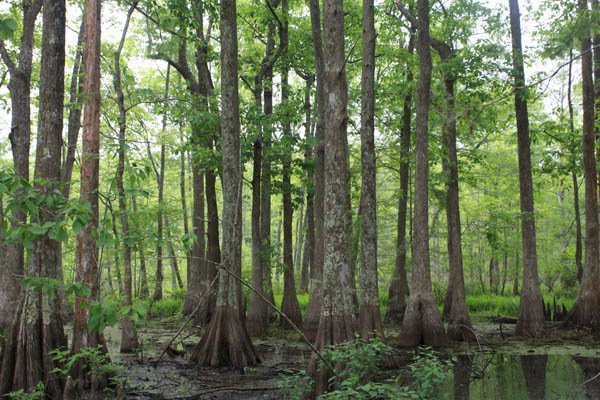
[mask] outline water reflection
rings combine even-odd
[[[572,357],[568,355],[514,355],[498,353],[480,353],[475,355],[457,357],[453,370],[453,381],[452,388],[448,388],[456,400],[485,400],[489,399],[534,400],[567,399],[571,400],[588,399],[600,399],[600,358]]]
[[[583,376],[583,386],[585,390],[585,399],[600,399],[600,376],[597,375],[600,373],[600,359],[596,358],[577,357],[573,357],[573,359],[581,369]]]

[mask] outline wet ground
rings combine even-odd
[[[534,400],[551,399],[600,399],[600,340],[583,331],[568,331],[549,325],[544,339],[532,340],[515,339],[512,335],[514,325],[487,323],[477,323],[474,328],[479,338],[479,343],[458,345],[443,350],[444,356],[455,358],[453,373],[444,390],[447,399],[507,399],[511,400],[530,399]],[[262,363],[253,368],[247,368],[244,374],[226,369],[214,369],[189,364],[187,358],[200,338],[201,330],[197,328],[186,328],[172,346],[175,351],[165,355],[160,362],[156,363],[158,356],[178,330],[180,322],[162,323],[155,322],[140,330],[142,349],[138,354],[123,356],[118,354],[119,332],[115,329],[106,332],[107,340],[114,360],[123,363],[128,384],[127,397],[134,399],[285,399],[279,387],[282,373],[304,369],[311,353],[295,332],[272,330],[272,338],[253,340]],[[396,358],[401,368],[385,372],[387,376],[402,373],[402,365],[411,360],[411,351],[399,349]],[[396,332],[392,330],[388,334],[392,342]]]

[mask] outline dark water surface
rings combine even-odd
[[[522,355],[497,352],[498,353],[480,353],[470,356],[462,355],[457,357],[453,369],[453,378],[446,392],[452,394],[448,397],[458,400],[502,399],[511,400],[576,399],[600,399],[600,360],[600,356],[584,357],[580,355],[554,354],[550,355],[546,354]]]

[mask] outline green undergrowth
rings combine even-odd
[[[520,300],[519,296],[479,295],[466,296],[470,314],[474,316],[494,316],[517,317],[519,305]],[[569,298],[555,297],[552,295],[544,295],[544,302],[553,306],[555,300],[557,305],[563,305],[569,310],[572,306],[575,299]]]
[[[317,398],[321,400],[342,400],[399,399],[406,400],[445,399],[449,397],[443,392],[443,385],[450,379],[453,360],[443,360],[430,348],[422,347],[416,350],[413,360],[404,371],[395,376],[382,375],[381,365],[383,361],[391,356],[393,349],[376,338],[368,343],[358,339],[325,348],[322,354],[329,364],[335,368],[335,375],[329,379],[330,390]],[[304,399],[315,385],[312,379],[303,369],[299,371],[287,371],[281,375],[280,387],[284,393],[286,399]],[[319,368],[328,368],[322,363]]]

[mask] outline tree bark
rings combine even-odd
[[[388,293],[388,309],[385,318],[385,322],[390,324],[397,325],[401,324],[403,319],[406,307],[406,298],[410,295],[406,270],[406,256],[408,248],[406,240],[407,210],[409,191],[410,145],[413,94],[411,85],[414,79],[410,63],[407,63],[406,81],[409,88],[404,96],[403,111],[403,123],[401,131],[400,172],[400,191],[398,207],[397,230],[396,250],[395,267]],[[415,32],[412,30],[408,46],[408,52],[412,55],[414,51]]]
[[[143,242],[135,244],[135,250],[138,252],[140,261],[139,268],[139,295],[141,299],[147,299],[149,296],[149,286],[148,279],[147,266],[145,256],[145,247]],[[133,213],[137,215],[138,211],[137,201],[135,196],[132,196],[132,203]]]
[[[466,301],[464,282],[460,212],[459,199],[459,182],[457,148],[457,119],[455,115],[455,88],[456,78],[452,72],[447,72],[444,78],[446,111],[444,127],[444,140],[447,153],[443,161],[443,168],[447,176],[447,187],[445,199],[447,222],[447,244],[450,274],[448,289],[450,300],[450,306],[448,310],[444,309],[444,315],[448,317],[448,324],[447,333],[450,340],[463,341],[477,340],[474,335]],[[440,55],[442,62],[447,62],[452,59],[454,51],[450,45],[434,39],[432,45]]]
[[[416,47],[419,58],[419,76],[416,97],[416,122],[414,211],[412,291],[403,319],[403,332],[405,344],[412,346],[423,344],[434,346],[444,345],[447,339],[443,324],[433,297],[430,273],[428,195],[429,170],[428,143],[429,131],[428,122],[432,65],[430,49],[429,22],[429,0],[418,0],[417,5],[418,28],[417,32]]]
[[[222,101],[221,124],[221,142],[223,158],[223,229],[223,267],[235,274],[241,276],[241,255],[242,237],[241,230],[242,180],[240,148],[239,96],[238,91],[238,60],[236,10],[236,0],[221,0],[220,7],[221,69],[221,91]],[[220,268],[217,301],[215,310],[206,332],[191,356],[191,361],[210,366],[229,366],[242,370],[247,366],[254,365],[259,361],[249,337],[244,321],[241,317],[241,289],[238,282]]]
[[[325,148],[325,118],[326,114],[324,72],[324,60],[321,28],[319,0],[310,0],[311,29],[315,54],[317,105],[317,116],[314,174],[314,226],[315,231],[314,262],[311,274],[311,291],[302,330],[306,337],[313,342],[316,338],[319,325],[323,286],[324,245],[325,185],[325,164],[324,160]]]
[[[123,305],[127,307],[132,305],[133,298],[132,289],[132,280],[131,257],[132,249],[128,240],[128,236],[130,231],[128,218],[126,197],[123,179],[126,160],[126,145],[127,113],[124,101],[124,95],[122,87],[120,62],[120,58],[132,14],[138,2],[134,2],[129,8],[118,49],[114,55],[114,72],[113,81],[119,109],[119,138],[118,161],[116,183],[119,206],[119,212],[123,242],[124,281],[123,294]],[[125,316],[121,321],[122,337],[120,351],[126,353],[134,351],[138,346],[137,332],[133,323],[129,316]]]
[[[573,186],[573,205],[575,214],[576,232],[576,245],[575,260],[578,282],[581,284],[583,273],[582,254],[583,256],[582,236],[581,217],[579,199],[579,186],[577,174],[577,168],[574,162],[571,166],[571,175]],[[569,116],[569,132],[572,138],[575,138],[574,117],[574,111],[572,97],[572,84],[573,50],[571,47],[569,56],[570,58],[568,73],[568,79],[567,96]],[[575,158],[576,146],[573,146],[572,150],[571,150],[573,158]]]
[[[184,237],[188,238],[190,233],[189,228],[187,201],[186,176],[186,152],[184,146],[183,128],[180,126],[181,135],[180,136],[180,144],[181,148],[180,157],[180,199],[181,203],[184,233]],[[197,271],[191,272],[192,264],[192,250],[186,247],[186,294],[184,302],[183,315],[190,315],[195,307],[192,304],[192,293],[196,293],[200,284]],[[201,194],[199,204],[198,204],[201,232],[198,233],[197,241],[200,243],[200,252],[201,258],[205,258],[205,248],[204,217],[204,177],[200,174],[200,190]]]
[[[162,142],[160,150],[160,166],[158,172],[154,166],[157,180],[158,192],[157,232],[157,237],[156,252],[157,258],[156,263],[155,286],[153,298],[153,301],[160,301],[163,297],[163,289],[162,287],[164,278],[163,263],[163,224],[164,220],[163,216],[164,202],[164,189],[165,167],[165,144]],[[170,66],[168,63],[165,84],[164,101],[168,100],[170,77]],[[164,134],[166,130],[167,120],[165,109],[163,116],[161,133]],[[149,147],[148,151],[150,158],[152,155]]]
[[[591,46],[591,40],[588,33],[581,41],[582,86],[583,104],[583,136],[582,141],[585,194],[585,261],[582,278],[577,298],[566,319],[571,324],[590,327],[596,330],[600,325],[600,299],[598,271],[599,244],[597,173],[595,157],[595,127],[593,73]],[[587,0],[578,0],[579,11],[582,15],[587,12]]]
[[[35,23],[42,6],[42,0],[36,0],[30,3],[23,1],[23,28],[18,60],[16,64],[8,53],[2,40],[0,40],[0,57],[9,71],[8,89],[10,94],[11,104],[11,129],[9,135],[14,166],[16,175],[29,182],[30,171],[29,157],[31,138],[31,81]],[[24,276],[24,248],[22,244],[1,244],[3,248],[4,260],[0,261],[0,305],[0,329],[8,330],[12,325],[21,290],[20,277]],[[18,224],[25,224],[28,216],[22,211],[18,210],[13,213],[14,220],[13,229]]]
[[[348,97],[345,67],[343,5],[342,0],[324,0],[324,22],[323,73],[324,93],[329,101],[320,103],[319,107],[323,107],[328,117],[325,121],[325,187],[325,199],[323,291],[323,298],[315,347],[320,349],[354,339],[357,326],[352,295],[349,250],[351,231],[347,129],[348,117],[347,111]],[[308,372],[316,376],[315,394],[319,395],[328,390],[330,370],[322,369],[316,372],[316,358]]]
[[[518,0],[509,0],[515,89],[515,108],[517,127],[519,170],[520,199],[521,215],[521,227],[523,254],[523,283],[521,293],[517,326],[515,331],[517,335],[537,336],[542,332],[544,321],[542,300],[540,291],[537,268],[536,234],[535,225],[533,189],[532,179],[528,112],[527,105],[521,38],[520,17]]]
[[[314,186],[314,158],[313,144],[306,145],[304,157],[308,170],[306,179],[308,186],[306,200],[306,215],[305,222],[306,236],[302,260],[301,277],[301,291],[308,293],[310,273],[314,267],[315,231]],[[305,98],[305,110],[306,114],[305,125],[305,135],[308,141],[314,139],[314,134],[311,128],[311,118],[312,114],[311,99],[311,87],[314,81],[314,76],[310,76],[306,81]]]
[[[0,393],[4,394],[21,389],[27,392],[33,390],[40,380],[45,383],[44,391],[47,398],[61,398],[64,386],[64,379],[56,372],[56,368],[64,367],[58,361],[53,359],[50,353],[56,349],[68,346],[60,310],[60,302],[55,290],[52,296],[44,290],[28,287],[23,292],[15,313],[13,324],[3,347],[2,364],[0,375]],[[34,175],[36,179],[34,187],[42,196],[57,195],[61,197],[60,186],[62,132],[63,126],[65,40],[66,7],[64,0],[43,0],[43,16],[38,129]],[[29,276],[33,278],[50,279],[57,279],[60,259],[60,244],[45,233],[34,240],[29,262]],[[55,223],[61,218],[60,211],[54,206],[46,204],[33,222],[43,225],[47,223]],[[17,140],[29,140],[20,136]],[[20,154],[21,158],[29,154]]]
[[[362,23],[363,30],[362,39],[363,45],[361,91],[361,168],[362,182],[360,202],[361,218],[361,260],[359,326],[362,338],[366,340],[374,336],[382,337],[384,332],[379,307],[377,256],[377,211],[376,188],[376,162],[374,132],[375,91],[375,44],[376,38],[373,0],[363,0]]]
[[[267,39],[265,54],[261,62],[261,68],[254,78],[254,86],[252,90],[254,95],[256,112],[263,117],[257,125],[258,136],[253,145],[252,213],[252,274],[253,284],[262,295],[269,295],[267,278],[270,282],[270,271],[265,271],[266,266],[265,259],[271,255],[270,242],[267,248],[262,234],[270,234],[270,196],[263,186],[270,178],[262,175],[269,172],[263,164],[268,155],[264,146],[266,133],[270,126],[270,122],[265,122],[268,115],[267,103],[272,101],[267,99],[268,93],[264,90],[265,102],[264,114],[262,101],[264,82],[278,57],[279,52],[275,54],[275,25],[272,20],[268,26]],[[258,294],[253,292],[250,297],[250,301],[246,321],[249,333],[253,336],[266,337],[269,319],[269,311],[266,304]],[[263,201],[268,201],[269,207],[263,205]],[[268,212],[268,216],[263,215]]]
[[[63,185],[63,194],[67,200],[70,196],[71,181],[73,168],[79,133],[81,126],[82,100],[81,96],[83,89],[83,83],[84,76],[82,72],[82,66],[83,49],[85,34],[85,18],[82,18],[77,44],[78,49],[75,54],[71,78],[69,93],[69,109],[67,135],[67,148],[65,160],[62,169],[61,181]]]
[[[71,354],[76,354],[86,347],[94,349],[100,345],[107,352],[102,332],[89,330],[88,323],[90,310],[87,305],[89,301],[98,301],[100,293],[98,257],[99,253],[96,238],[99,221],[99,168],[100,146],[100,82],[101,0],[87,0],[85,10],[85,40],[84,63],[85,69],[83,87],[83,122],[80,201],[89,202],[92,213],[90,221],[83,229],[77,237],[77,265],[75,281],[90,288],[91,294],[88,300],[75,295],[75,308],[73,322],[73,337],[71,347]],[[74,364],[70,376],[78,380],[80,388],[91,387],[93,378],[91,375],[98,372],[91,370],[92,365],[86,365],[84,359]]]
[[[295,325],[300,326],[302,323],[302,317],[300,307],[297,297],[295,284],[293,250],[293,220],[292,187],[291,177],[292,171],[292,157],[293,149],[288,150],[283,153],[282,168],[282,196],[283,218],[283,233],[284,241],[283,250],[284,272],[284,289],[281,309]],[[289,17],[288,0],[282,0],[283,25],[280,38],[283,51],[282,58],[282,75],[281,79],[282,89],[281,101],[284,107],[289,100],[289,92],[290,90],[288,81],[289,69],[289,54],[288,19]],[[291,145],[293,141],[291,129],[290,115],[284,115],[282,122],[283,131],[282,134],[282,139],[288,141]],[[291,328],[285,319],[280,319],[281,326]]]

